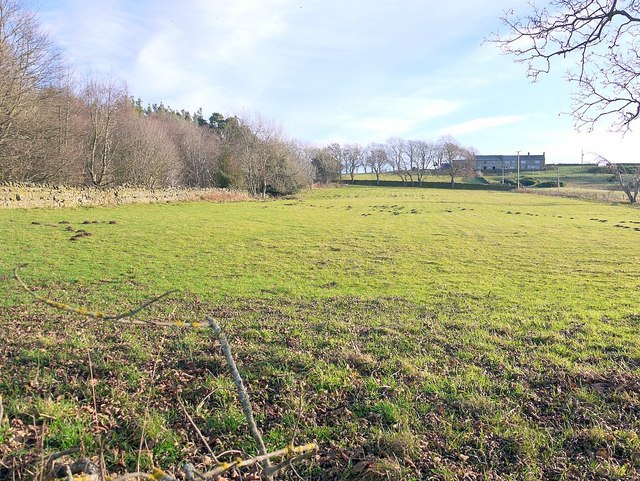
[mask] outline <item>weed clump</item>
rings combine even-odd
[[[351,480],[370,481],[402,481],[402,467],[396,460],[389,458],[383,458],[369,457],[356,464],[346,478]]]
[[[388,458],[417,460],[420,456],[420,438],[409,430],[406,429],[401,431],[395,431],[391,432],[385,431],[379,435],[376,445],[376,452],[379,454]]]

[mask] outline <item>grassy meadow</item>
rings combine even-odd
[[[640,210],[627,205],[514,193],[438,189],[345,187],[310,191],[292,198],[264,202],[182,203],[59,209],[0,209],[0,391],[7,420],[0,422],[0,478],[33,478],[42,455],[76,446],[95,458],[102,447],[109,472],[118,473],[157,466],[175,475],[186,459],[204,472],[213,462],[176,401],[179,395],[215,452],[240,449],[245,457],[256,452],[215,337],[207,330],[129,326],[86,319],[36,303],[13,281],[12,268],[25,262],[21,277],[41,295],[102,311],[120,312],[166,290],[180,290],[138,315],[143,319],[200,321],[207,312],[218,319],[232,344],[269,449],[315,440],[321,445],[317,457],[296,469],[305,479],[438,480],[563,480],[640,479],[640,275]],[[296,473],[285,473],[284,479],[299,479]]]
[[[567,196],[607,202],[626,202],[627,198],[614,181],[611,173],[602,172],[596,165],[588,164],[584,165],[562,165],[558,167],[548,164],[544,170],[536,171],[521,171],[521,180],[526,189],[533,193]],[[487,184],[494,185],[502,183],[502,172],[489,170],[482,173],[483,177],[471,179],[456,178],[456,183]],[[423,182],[428,188],[429,184],[450,182],[450,177],[444,172],[437,173],[431,172],[423,178]],[[381,181],[400,182],[401,178],[395,173],[383,173],[380,177]],[[513,185],[517,184],[517,172],[508,170],[505,174],[505,180]],[[354,177],[358,180],[372,181],[376,179],[375,174],[369,173],[365,174],[359,173]],[[627,170],[633,170],[635,164],[627,164]],[[558,177],[561,183],[560,189],[556,188]],[[525,187],[531,183],[536,184]],[[417,183],[417,179],[413,180]]]

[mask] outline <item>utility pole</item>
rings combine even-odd
[[[559,164],[557,164],[557,188],[559,192],[560,190],[560,173]]]
[[[519,192],[520,188],[520,150],[518,150],[517,153],[517,189]]]
[[[504,186],[505,182],[505,165],[504,156],[500,156],[502,157],[502,183]]]

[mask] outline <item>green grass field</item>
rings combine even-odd
[[[558,167],[548,164],[546,169],[541,171],[521,171],[521,179],[535,182],[536,184],[527,188],[533,193],[568,196],[608,202],[626,202],[627,199],[623,192],[619,190],[610,173],[597,172],[597,165],[562,165]],[[467,179],[459,178],[455,179],[458,184],[465,183],[500,184],[502,180],[502,173],[497,171],[485,171],[482,178]],[[432,172],[424,176],[423,182],[426,188],[435,183],[449,183],[450,179],[444,170],[443,172]],[[380,181],[388,181],[397,182],[402,180],[396,173],[383,173],[380,177]],[[517,181],[517,172],[507,171],[504,178],[514,185]],[[356,174],[356,180],[375,180],[375,174],[367,173]],[[561,189],[556,188],[558,176],[561,183]],[[635,165],[629,164],[626,169],[632,170]],[[348,176],[344,176],[343,181],[348,182]],[[414,174],[414,180],[417,185],[417,179]]]
[[[185,459],[206,470],[206,451],[176,402],[179,393],[215,452],[237,449],[256,454],[227,369],[211,333],[178,328],[153,328],[91,321],[35,303],[12,279],[12,267],[27,262],[21,276],[43,296],[104,311],[121,311],[173,287],[181,291],[141,313],[139,318],[201,320],[206,312],[219,319],[235,351],[270,450],[315,439],[321,447],[316,459],[297,468],[305,479],[411,479],[530,480],[637,479],[640,475],[640,343],[637,336],[640,323],[640,210],[629,206],[505,192],[347,187],[311,191],[291,199],[263,202],[171,204],[52,210],[0,210],[0,393],[9,422],[0,424],[0,476],[27,477],[42,455],[80,444],[88,456],[97,456],[100,439],[110,472],[160,467],[174,474]]]

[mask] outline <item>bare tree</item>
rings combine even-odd
[[[346,169],[344,162],[344,155],[343,148],[340,144],[336,143],[332,143],[326,147],[326,149],[330,156],[333,157],[340,168],[338,181],[342,182],[342,174],[344,169]]]
[[[171,129],[176,127],[156,116],[146,118],[136,113],[132,109],[129,116],[124,120],[124,127],[121,134],[122,155],[118,156],[116,170],[116,184],[128,183],[152,189],[178,183],[181,162],[180,164],[179,148],[171,134]]]
[[[414,180],[414,175],[418,174],[419,151],[418,141],[412,140],[407,140],[404,145],[405,146],[404,153],[405,157],[406,169],[406,174],[408,178],[411,185],[413,186]]]
[[[122,115],[129,109],[126,87],[110,81],[102,82],[95,79],[88,79],[83,87],[80,95],[84,105],[85,135],[84,171],[88,182],[95,186],[104,186],[114,182],[116,173],[115,168],[118,145],[121,139],[120,134]]]
[[[443,162],[441,168],[445,169],[450,177],[451,187],[455,187],[455,181],[456,177],[471,177],[475,171],[475,155],[472,149],[463,146],[454,139],[450,137],[440,138],[438,144],[438,148]]]
[[[54,47],[48,36],[42,31],[34,15],[30,12],[17,0],[0,0],[0,179],[4,177],[17,180],[27,180],[34,175],[33,167],[41,157],[38,153],[38,148],[44,144],[35,140],[42,137],[42,131],[35,133],[38,128],[39,106],[44,90],[57,84],[62,77],[64,70],[59,53]]]
[[[35,182],[57,182],[70,185],[82,183],[82,169],[79,161],[80,153],[80,138],[77,134],[78,117],[77,113],[80,109],[80,105],[69,84],[43,89],[38,93],[38,102],[35,117],[29,127],[29,135],[20,148],[20,159],[17,163],[22,165],[23,169],[22,180],[29,180]]]
[[[388,158],[391,165],[396,174],[402,179],[405,186],[409,178],[408,172],[409,168],[405,154],[406,148],[406,141],[400,138],[391,138],[387,140],[386,146]]]
[[[182,183],[191,187],[210,187],[218,185],[220,173],[221,142],[220,137],[210,130],[182,117],[173,117],[169,123],[169,128],[173,133],[178,152]],[[157,115],[163,118],[169,117],[165,114]]]
[[[636,166],[632,168],[628,168],[622,164],[618,164],[600,156],[598,159],[598,165],[606,167],[612,174],[620,190],[625,193],[630,203],[633,204],[637,203],[638,197],[640,190],[640,166]]]
[[[292,185],[304,185],[302,171],[296,163],[295,158],[290,142],[286,139],[281,126],[258,115],[245,115],[233,125],[227,128],[228,135],[225,136],[225,146],[228,154],[242,171],[246,188],[253,195],[265,198],[269,191],[278,194],[285,193],[282,189],[289,191]]]
[[[223,142],[223,156],[227,165],[232,165],[241,172],[243,185],[253,196],[257,196],[261,189],[261,179],[259,162],[261,159],[256,158],[255,153],[258,149],[259,140],[255,135],[248,121],[244,119],[237,119],[227,130]]]
[[[266,197],[267,189],[272,178],[270,175],[272,173],[276,163],[280,163],[283,152],[280,145],[284,140],[284,134],[281,126],[264,118],[257,114],[253,119],[248,117],[244,119],[245,125],[251,132],[253,139],[249,144],[251,150],[248,157],[254,169],[255,181],[250,185],[255,185],[255,188],[250,189],[255,196],[259,192],[264,199]]]
[[[345,171],[350,177],[351,182],[354,183],[355,174],[360,166],[363,165],[364,151],[361,145],[357,144],[347,144],[341,149],[342,155],[342,161]]]
[[[308,186],[312,183],[314,169],[311,169],[312,165],[307,160],[304,151],[301,151],[294,142],[287,142],[281,141],[270,144],[268,147],[271,152],[267,175],[268,179],[268,189],[270,194],[275,195],[286,195],[294,193],[304,186]],[[266,194],[266,189],[262,194]]]
[[[79,122],[78,112],[82,110],[80,101],[73,91],[72,79],[69,75],[65,80],[63,85],[58,88],[51,88],[52,92],[49,96],[49,102],[46,108],[47,115],[50,119],[48,123],[53,131],[52,140],[49,149],[49,157],[55,161],[57,172],[55,178],[71,184],[78,184],[82,182],[83,178],[82,162],[79,162],[82,142],[77,134],[76,126]]]
[[[496,34],[490,40],[498,43],[504,52],[516,56],[516,61],[527,64],[529,77],[535,81],[541,73],[549,73],[553,61],[567,57],[575,57],[575,67],[567,73],[567,79],[577,85],[572,112],[577,127],[593,128],[594,123],[606,117],[610,119],[612,128],[622,132],[628,131],[632,122],[640,116],[640,3],[636,0],[551,0],[546,7],[532,6],[532,11],[524,17],[516,15],[513,10],[507,11],[501,19],[508,29],[508,35],[504,37]]]
[[[382,144],[371,143],[366,149],[365,164],[369,166],[371,170],[376,176],[376,184],[379,184],[380,180],[380,176],[386,169],[389,164],[386,146]]]
[[[439,166],[439,161],[442,155],[442,151],[438,147],[436,143],[428,141],[412,141],[416,151],[416,159],[417,157],[416,169],[417,177],[419,185],[422,186],[424,181],[425,176],[430,169]]]
[[[355,177],[355,173],[357,172],[358,168],[362,166],[364,161],[364,149],[358,144],[349,144],[341,145],[337,143],[333,143],[326,147],[331,156],[338,160],[342,170],[345,175],[349,175],[351,181],[353,184]]]
[[[315,178],[317,173],[315,165],[313,162],[315,150],[311,146],[299,141],[291,141],[289,147],[296,160],[304,183],[307,187],[311,187]]]

